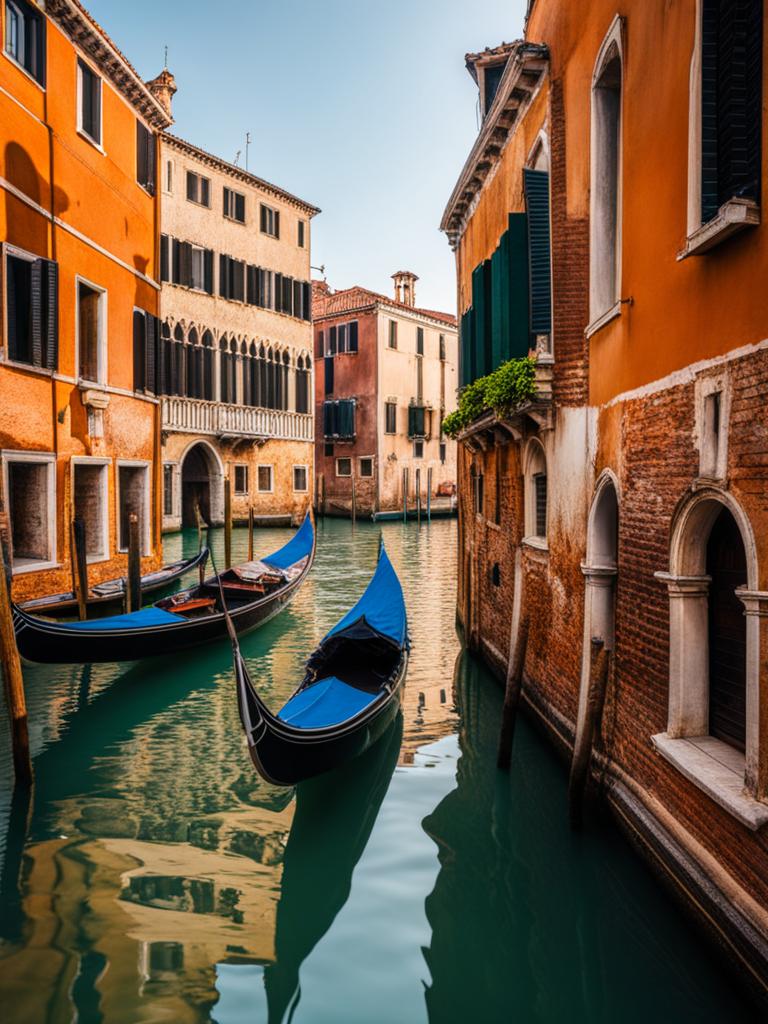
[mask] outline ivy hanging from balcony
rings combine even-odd
[[[460,390],[458,408],[446,416],[442,424],[442,433],[454,439],[468,426],[483,413],[492,411],[501,418],[508,416],[520,406],[534,397],[536,389],[535,382],[535,360],[529,356],[508,361],[489,374],[474,381]]]

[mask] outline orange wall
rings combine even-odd
[[[590,403],[600,405],[619,394],[657,380],[696,361],[720,356],[732,349],[760,341],[768,334],[762,296],[768,268],[764,225],[744,231],[704,255],[676,261],[687,234],[689,78],[695,26],[695,1],[651,3],[646,0],[624,0],[619,11],[625,18],[624,35],[623,153],[623,240],[621,297],[632,297],[633,305],[623,305],[621,314],[590,338]],[[537,0],[527,30],[528,40],[549,45],[552,80],[562,83],[566,122],[567,198],[569,216],[587,216],[589,208],[590,113],[591,79],[597,53],[617,11],[615,0],[594,0],[576,5],[568,0]],[[763,155],[763,197],[767,196],[768,159]],[[764,153],[767,126],[763,125]]]
[[[113,459],[109,472],[110,560],[89,566],[92,581],[125,573],[126,555],[116,555],[115,459],[150,461],[153,514],[153,555],[144,562],[145,569],[161,561],[160,502],[159,408],[155,402],[133,395],[132,316],[134,305],[157,314],[159,293],[146,278],[156,279],[159,202],[136,183],[136,112],[104,76],[102,87],[102,151],[77,132],[77,59],[79,51],[49,18],[47,28],[46,90],[36,85],[4,55],[0,55],[0,176],[32,202],[23,202],[3,182],[0,188],[0,238],[32,254],[57,260],[59,267],[59,363],[56,375],[0,362],[0,448],[57,453],[57,556],[61,569],[18,575],[13,584],[17,598],[69,586],[68,509],[70,456],[85,454]],[[104,413],[104,438],[89,437],[87,416],[76,380],[76,275],[107,290],[107,389],[110,403]],[[0,5],[0,36],[4,39],[4,5]],[[62,226],[68,225],[89,242]]]

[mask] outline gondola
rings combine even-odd
[[[253,685],[233,634],[234,661],[240,714],[253,764],[266,781],[279,785],[292,785],[331,769],[367,750],[385,731],[398,712],[407,666],[409,645],[405,604],[400,582],[382,544],[375,573],[358,603],[331,629],[309,659],[302,683],[276,716],[267,709]]]
[[[203,547],[194,557],[174,562],[141,577],[140,584],[142,598],[166,588],[178,581],[187,573],[206,564],[209,555],[208,547]],[[88,618],[119,613],[126,599],[127,581],[125,576],[90,586],[87,601]],[[68,591],[23,602],[19,607],[32,614],[41,614],[47,617],[62,618],[77,615],[78,603],[75,593]]]
[[[315,530],[309,514],[287,545],[260,560],[233,567],[194,586],[132,613],[79,622],[58,622],[30,615],[26,610],[14,605],[14,623],[19,651],[27,661],[46,663],[84,663],[134,661],[145,657],[176,653],[224,638],[231,627],[242,633],[254,629],[278,613],[294,597],[310,570],[315,554]]]

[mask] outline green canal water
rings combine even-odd
[[[252,676],[274,708],[292,691],[307,653],[362,590],[375,564],[380,531],[404,583],[413,645],[402,718],[371,752],[342,770],[288,792],[269,786],[254,775],[242,740],[227,645],[134,665],[27,667],[25,671],[37,779],[32,801],[12,800],[6,722],[0,745],[0,1017],[5,1024],[178,1022],[336,1024],[548,1022],[747,1021],[761,1012],[741,995],[717,954],[698,936],[609,822],[591,819],[584,835],[574,836],[567,827],[565,771],[525,720],[518,727],[511,775],[494,769],[502,693],[480,664],[462,653],[454,629],[456,522],[374,525],[321,522],[316,567],[292,606],[242,643]],[[167,555],[189,554],[197,541],[192,534],[168,539]],[[269,530],[255,536],[262,553],[282,543],[287,531]],[[245,531],[235,531],[234,558],[245,555]],[[219,559],[223,538],[212,538]]]

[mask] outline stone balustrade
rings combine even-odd
[[[219,437],[246,437],[311,441],[314,437],[313,415],[284,410],[277,410],[170,396],[162,397],[162,430],[167,431],[215,435]]]

